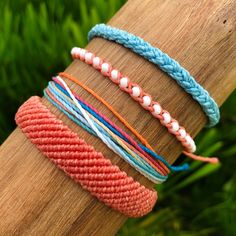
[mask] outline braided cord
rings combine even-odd
[[[130,49],[134,52],[143,57],[157,66],[164,71],[169,75],[188,93],[192,96],[192,98],[198,102],[209,119],[208,126],[209,127],[213,126],[219,122],[220,116],[219,109],[216,103],[206,90],[199,84],[196,81],[190,74],[187,70],[182,67],[179,63],[164,53],[159,49],[154,47],[150,44],[144,41],[143,39],[125,31],[103,24],[98,24],[92,28],[88,34],[88,39],[90,40],[95,37],[101,37],[113,41],[122,45],[125,47]]]
[[[31,141],[42,152],[61,169],[77,182],[81,184],[81,186],[107,205],[117,210],[130,217],[139,217],[144,215],[151,211],[157,199],[157,192],[149,189],[142,185],[124,172],[120,170],[118,166],[112,164],[110,160],[105,158],[100,152],[95,151],[93,147],[80,138],[58,119],[42,104],[39,97],[33,96],[21,106],[16,114],[16,122],[23,132]]]

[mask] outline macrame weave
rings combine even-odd
[[[144,215],[151,211],[157,199],[157,194],[155,190],[151,190],[145,187],[131,177],[127,176],[125,172],[121,171],[118,166],[112,164],[110,160],[105,158],[101,152],[97,152],[92,146],[88,144],[75,133],[70,130],[67,126],[46,108],[41,102],[39,97],[33,96],[21,106],[16,114],[16,122],[21,129],[34,145],[61,169],[77,182],[85,189],[104,203],[130,217],[139,217]]]

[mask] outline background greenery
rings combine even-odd
[[[107,21],[121,6],[126,1],[122,0],[73,0],[69,1],[53,0],[45,2],[38,0],[33,1],[23,0],[14,1],[0,0],[0,7],[0,95],[0,143],[4,140],[14,128],[14,115],[20,104],[33,94],[42,95],[42,91],[51,75],[64,69],[71,61],[69,51],[73,45],[85,46],[87,42],[86,36],[88,31],[94,24]],[[130,219],[117,234],[122,235],[174,235],[179,236],[202,235],[236,235],[236,187],[235,183],[236,177],[235,169],[236,165],[236,148],[235,144],[236,132],[236,94],[234,92],[222,108],[222,118],[220,124],[209,130],[204,130],[197,136],[198,151],[203,155],[213,155],[221,157],[221,165],[205,165],[195,162],[191,164],[191,171],[174,175],[163,185],[157,187],[159,194],[159,201],[152,213],[140,219]]]

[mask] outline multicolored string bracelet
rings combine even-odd
[[[159,155],[158,155],[151,150],[141,144],[138,143],[134,140],[126,133],[120,128],[116,125],[108,118],[91,105],[89,104],[76,94],[74,92],[73,94],[83,108],[87,111],[95,118],[105,125],[107,127],[115,134],[117,135],[125,141],[126,141],[130,144],[136,149],[146,156],[148,156],[148,152],[154,159],[161,161],[166,167],[172,171],[182,171],[187,169],[188,165],[185,164],[181,166],[173,166],[168,163],[164,158]],[[69,106],[73,106],[69,95],[66,90],[57,78],[63,79],[58,76],[59,77],[54,77],[52,78],[54,82],[49,82],[49,86],[45,89],[44,93],[46,96],[49,91],[49,96],[50,94],[54,96],[60,95],[66,100],[64,100]],[[60,106],[60,102],[56,101],[58,106]],[[163,171],[165,172],[163,173],[169,173],[167,172]],[[61,108],[63,109],[62,105]]]
[[[182,67],[179,63],[157,48],[152,46],[141,38],[125,31],[103,24],[98,24],[92,28],[88,34],[88,39],[90,40],[95,37],[101,37],[105,39],[113,41],[124,46],[125,47],[130,49],[134,52],[143,57],[157,66],[168,74],[172,78],[188,93],[198,102],[209,119],[208,127],[213,126],[218,123],[220,117],[219,108],[214,100],[209,94],[190,74],[187,70]]]
[[[62,83],[66,90],[69,94],[72,104],[65,99],[65,95],[61,94],[51,83],[45,93],[45,94],[49,101],[58,107],[57,105],[61,106],[60,110],[64,111],[65,107],[68,114],[69,113],[75,118],[72,120],[77,120],[80,126],[81,121],[85,126],[84,128],[89,132],[98,137],[112,150],[117,154],[128,162],[132,166],[142,174],[149,179],[155,183],[160,183],[166,180],[167,176],[162,174],[158,168],[157,172],[153,169],[153,165],[148,165],[148,163],[144,161],[145,157],[144,156],[140,157],[140,153],[134,149],[130,149],[130,146],[125,142],[121,142],[120,138],[113,134],[105,127],[99,121],[84,110],[80,104],[78,105],[78,101],[75,102],[75,97],[69,89],[65,82],[60,78],[56,78]]]
[[[16,122],[23,132],[31,142],[62,170],[77,182],[81,184],[81,186],[107,205],[130,217],[141,217],[151,211],[157,199],[157,194],[155,190],[149,189],[142,185],[124,172],[120,170],[118,166],[112,164],[110,160],[105,158],[100,152],[95,151],[93,147],[87,143],[65,125],[41,103],[41,99],[37,96],[32,97],[21,106],[16,114]]]
[[[115,135],[120,134],[117,136],[122,137],[123,141],[128,141],[136,149],[131,149],[137,152],[138,155],[142,157],[145,161],[152,165],[150,166],[146,166],[148,169],[145,168],[144,170],[140,166],[136,164],[136,159],[131,164],[134,168],[140,172],[140,167],[141,169],[141,173],[144,171],[144,176],[145,176],[155,183],[159,183],[164,181],[167,177],[164,171],[164,176],[159,174],[163,174],[158,164],[157,169],[155,167],[152,163],[149,162],[150,158],[155,157],[153,158],[160,161],[166,165],[171,171],[175,171],[186,170],[187,166],[186,164],[178,167],[172,166],[163,158],[156,154],[139,144],[137,145],[135,141],[114,124],[107,118],[103,115],[101,116],[97,114],[93,107],[90,104],[89,107],[85,103],[79,99],[75,93],[74,97],[75,96],[78,101],[85,110],[90,112],[91,116],[92,115],[96,117],[91,117],[95,122],[99,123],[96,118],[109,128]],[[62,88],[60,82],[62,78],[58,77],[52,79],[60,84],[56,84],[50,81],[48,88],[44,92],[46,98],[63,112],[71,119],[81,126],[81,118],[79,118],[76,114],[73,118],[74,111],[80,113],[76,107],[76,106],[71,103],[71,99],[67,92]],[[82,126],[86,130],[96,136],[95,134],[88,129],[88,125],[86,126],[86,122],[82,122],[86,127]],[[128,156],[128,163],[130,163],[130,156]],[[154,173],[156,169],[160,173]],[[127,159],[127,153],[124,158]],[[153,181],[153,176],[157,176],[155,178]],[[121,155],[125,155],[122,152]],[[149,157],[147,161],[146,157]],[[141,150],[142,153],[138,152]],[[111,133],[108,131],[109,135]],[[116,142],[118,140],[115,138]],[[150,153],[152,157],[149,156]],[[105,132],[107,132],[106,128]]]
[[[75,59],[79,59],[83,61],[92,66],[99,71],[106,77],[110,78],[111,81],[118,85],[121,89],[129,94],[133,99],[137,101],[156,118],[160,120],[161,124],[167,127],[168,131],[176,136],[176,137],[182,144],[186,151],[182,151],[185,155],[196,160],[213,163],[219,162],[217,158],[209,158],[198,156],[193,154],[196,150],[195,142],[182,126],[179,125],[178,121],[172,118],[169,112],[163,109],[159,103],[152,100],[152,96],[147,93],[143,92],[142,88],[138,84],[132,83],[130,79],[126,76],[122,75],[118,70],[113,68],[109,63],[105,62],[99,57],[88,51],[80,48],[74,47],[71,51],[72,57]]]
[[[84,89],[92,95],[99,101],[104,105],[120,120],[135,136],[149,149],[153,152],[154,152],[154,150],[142,135],[141,135],[125,120],[112,106],[101,97],[97,94],[91,89],[84,84],[82,83],[75,77],[66,73],[67,72],[62,72],[58,74],[60,75],[58,76],[66,78],[74,82],[78,85]],[[163,169],[167,167],[161,163],[159,164],[162,165]],[[166,169],[167,171],[169,170],[167,169]]]

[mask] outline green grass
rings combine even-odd
[[[0,107],[1,111],[0,116],[0,143],[5,139],[15,126],[13,117],[18,106],[30,96],[34,94],[42,95],[42,90],[52,75],[66,67],[71,61],[69,51],[75,45],[83,47],[87,42],[87,33],[92,26],[100,22],[106,22],[124,2],[124,0],[98,0],[48,1],[28,1],[24,0],[12,1],[0,1],[0,11],[1,15],[0,28],[0,79],[0,88],[1,94]]]
[[[107,21],[120,7],[126,1],[122,0],[101,0],[43,1],[29,1],[23,0],[13,1],[1,0],[0,5],[1,20],[0,25],[0,91],[1,95],[0,104],[0,143],[4,140],[15,127],[14,115],[20,104],[33,94],[42,95],[42,90],[52,75],[68,66],[71,61],[69,53],[72,46],[85,46],[87,42],[87,32],[94,24]],[[236,93],[234,92],[222,108],[222,118],[220,124],[214,128],[202,131],[197,138],[198,152],[204,155],[220,156],[221,164],[215,166],[191,161],[191,171],[175,174],[164,184],[156,187],[159,195],[159,201],[152,213],[140,219],[129,219],[118,234],[123,236],[128,235],[161,235],[189,236],[222,235],[227,236],[236,235],[236,174],[233,170],[236,166],[236,148],[235,144],[236,134]]]

